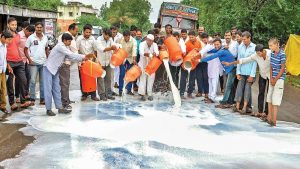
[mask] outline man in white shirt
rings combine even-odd
[[[188,31],[186,29],[182,29],[180,35],[180,39],[184,41],[185,44],[189,39],[188,35]]]
[[[45,104],[44,98],[43,77],[43,66],[49,53],[48,44],[48,38],[43,33],[43,25],[40,21],[35,24],[35,33],[29,36],[26,42],[24,52],[29,61],[29,65],[31,74],[30,85],[29,84],[30,92],[30,99],[32,107],[35,103],[36,96],[35,95],[35,90],[37,75],[39,75],[40,100],[40,104],[43,105]]]
[[[195,73],[197,84],[198,90],[198,94],[197,92],[196,97],[202,97],[202,96],[204,93],[205,99],[208,99],[209,88],[208,71],[208,63],[202,62],[196,66]],[[204,48],[208,43],[210,38],[208,34],[206,32],[202,32],[200,36],[201,40],[200,39],[201,45],[201,47]],[[201,28],[200,26],[199,30]]]
[[[117,44],[123,37],[123,36],[119,31],[119,30],[118,26],[113,26],[110,28],[112,33],[112,38],[113,42]],[[111,79],[115,79],[112,82],[112,87],[118,88],[119,82],[120,69],[118,65],[116,68],[115,66],[113,73],[112,71],[112,76],[113,78]]]
[[[79,54],[85,54],[83,55],[92,54],[96,54],[97,48],[96,42],[95,38],[91,35],[92,31],[92,25],[88,24],[86,24],[83,28],[83,35],[78,36],[76,42]],[[89,95],[91,95],[92,100],[97,101],[99,101],[99,97],[98,99],[96,95],[96,89],[95,91],[89,92],[83,92],[82,90],[82,96],[81,100],[84,101],[86,100]],[[88,75],[83,74],[79,72],[80,78]],[[82,89],[82,86],[81,87]]]
[[[10,32],[6,31],[3,32],[2,32],[0,40],[0,111],[1,111],[6,114],[8,114],[9,113],[7,109],[6,108],[7,101],[6,100],[6,77],[5,73],[8,67],[10,73],[12,70],[7,63],[6,58],[7,50],[6,45],[12,41],[13,36]]]
[[[231,63],[225,62],[222,63],[228,66],[232,64],[244,64],[255,61],[257,62],[259,69],[259,85],[258,104],[258,113],[253,113],[252,115],[259,117],[266,117],[268,113],[268,103],[267,105],[265,94],[269,79],[270,73],[270,66],[271,50],[263,48],[265,47],[261,44],[257,44],[255,48],[256,53],[246,58],[242,58],[236,61]]]
[[[152,101],[153,99],[152,93],[153,85],[155,78],[155,73],[151,74],[150,76],[146,75],[145,70],[146,67],[152,58],[153,57],[158,57],[159,52],[158,47],[156,43],[154,43],[154,37],[152,34],[148,34],[145,41],[140,44],[140,60],[138,64],[141,69],[142,69],[142,75],[140,76],[140,80],[138,86],[139,86],[138,93],[143,96],[141,98],[142,101],[146,101],[146,97],[145,95],[147,89],[148,99],[148,100]]]
[[[70,77],[70,73],[71,61],[67,58],[65,58],[65,60],[61,67],[60,67],[59,71],[60,85],[62,90],[61,91],[61,96],[63,108],[69,109],[73,108],[69,105],[73,102],[70,101],[69,95]],[[75,38],[77,36],[78,32],[78,27],[76,23],[72,23],[74,24],[69,25],[68,31],[64,33],[67,33],[71,35],[73,39],[71,42],[71,45],[66,48],[69,48],[72,52],[77,53],[78,53],[78,51]],[[62,35],[59,36],[58,41],[58,42],[62,42]]]
[[[208,64],[207,70],[208,75],[209,89],[208,98],[205,99],[206,103],[213,103],[216,101],[218,82],[219,84],[219,77],[223,72],[223,68],[221,64],[220,59],[217,57],[207,62]],[[221,40],[220,38],[216,38],[211,45],[210,43],[209,43],[204,46],[200,52],[200,53],[202,57],[203,58],[207,57],[215,53],[221,49],[222,48],[221,44]],[[214,48],[214,52],[213,50]]]
[[[176,87],[178,88],[179,79],[179,75],[180,67],[182,63],[182,59],[181,61],[175,62],[170,61],[170,70],[172,77],[173,80]],[[176,38],[179,43],[183,56],[187,55],[186,54],[186,47],[185,43],[183,39],[180,39],[180,34],[178,32],[174,32],[173,35]]]
[[[97,58],[98,62],[102,65],[102,68],[106,71],[106,75],[103,79],[102,77],[97,78],[97,85],[98,93],[100,97],[100,100],[105,101],[108,99],[112,100],[116,99],[112,96],[112,88],[111,84],[112,78],[112,68],[110,67],[110,63],[113,50],[116,50],[117,48],[111,37],[112,35],[111,30],[106,28],[105,27],[102,31],[102,36],[98,37],[97,40]]]
[[[69,33],[64,33],[62,36],[62,42],[58,43],[51,51],[51,52],[44,65],[43,72],[44,88],[45,96],[46,114],[49,116],[53,116],[57,115],[52,111],[52,98],[54,102],[57,110],[58,108],[58,113],[67,114],[71,112],[71,110],[64,109],[61,100],[61,90],[59,82],[59,74],[58,72],[59,68],[63,63],[66,57],[71,60],[79,62],[81,61],[90,59],[91,56],[93,56],[92,54],[84,55],[73,53],[68,46],[70,46],[73,39],[72,35],[68,34]]]
[[[205,27],[203,26],[199,26],[198,29],[198,33],[197,40],[202,41],[202,36],[201,38],[202,33],[206,32],[205,31]]]
[[[120,65],[119,85],[119,95],[121,96],[123,91],[124,79],[126,71],[130,69],[134,64],[138,64],[136,63],[137,51],[137,44],[135,39],[131,36],[130,31],[126,30],[123,33],[123,38],[118,42],[121,46],[128,54],[128,56],[125,61],[124,64]],[[132,82],[131,82],[126,85],[127,93],[129,95],[134,95],[132,91]]]
[[[232,39],[232,32],[230,31],[226,31],[224,37],[225,41],[222,42],[222,46],[226,49],[227,49],[231,52],[235,59],[236,57],[237,59],[237,54],[238,46],[239,46],[238,42]],[[221,91],[224,92],[226,81],[227,76],[226,78],[224,71],[220,76],[220,83]]]

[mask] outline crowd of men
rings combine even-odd
[[[106,76],[97,78],[97,90],[88,92],[82,91],[82,102],[90,96],[93,101],[100,101],[114,100],[116,96],[121,96],[124,88],[128,95],[139,95],[142,101],[153,100],[153,87],[162,80],[159,74],[156,78],[155,73],[149,76],[144,71],[151,59],[159,56],[160,50],[167,49],[163,41],[169,37],[174,36],[177,40],[184,57],[193,50],[197,51],[192,59],[200,58],[196,68],[189,72],[183,68],[182,61],[169,63],[173,81],[180,92],[181,98],[185,100],[197,97],[204,97],[205,104],[216,103],[217,92],[223,93],[223,99],[214,107],[223,109],[232,108],[234,112],[245,114],[249,113],[267,122],[272,126],[276,126],[276,116],[283,96],[284,80],[286,72],[285,65],[285,52],[280,48],[278,40],[274,38],[270,39],[268,49],[261,44],[255,45],[251,40],[251,34],[247,31],[241,32],[234,26],[230,31],[226,31],[222,40],[221,34],[217,33],[212,37],[207,34],[205,28],[200,26],[197,31],[183,29],[179,32],[173,31],[172,25],[165,25],[163,30],[158,22],[143,38],[143,31],[134,26],[120,34],[118,26],[113,26],[109,28],[103,28],[102,35],[96,38],[92,36],[92,25],[88,24],[83,27],[82,35],[78,35],[78,26],[74,23],[70,25],[68,31],[59,36],[57,45],[49,52],[47,37],[43,33],[43,23],[37,22],[34,26],[26,22],[22,23],[22,30],[17,32],[17,22],[15,18],[8,18],[7,29],[1,34],[0,53],[0,83],[1,87],[0,108],[4,113],[8,113],[6,102],[6,90],[8,94],[8,98],[11,111],[17,111],[19,102],[21,109],[36,105],[36,81],[39,74],[40,104],[46,106],[48,116],[53,116],[57,115],[52,111],[52,99],[54,100],[55,106],[59,113],[70,113],[72,108],[69,92],[71,68],[72,63],[78,62],[79,77],[82,85],[86,75],[80,72],[81,66],[84,61],[89,60],[100,63],[106,72]],[[112,54],[122,47],[129,55],[121,66],[115,67],[110,64]],[[138,65],[142,70],[142,74],[135,82],[124,84],[125,73],[134,65]],[[258,113],[252,113],[252,94],[251,87],[257,78],[259,82]],[[258,78],[256,72],[258,64],[259,70]],[[197,90],[194,97],[196,82]]]

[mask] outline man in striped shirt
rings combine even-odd
[[[272,52],[270,62],[270,78],[269,89],[267,97],[268,106],[269,110],[268,118],[268,123],[272,126],[276,126],[276,122],[278,109],[278,106],[280,106],[282,100],[284,85],[284,81],[286,74],[286,56],[283,50],[281,49],[280,48],[278,40],[276,38],[272,38],[269,42],[269,48],[270,48]]]

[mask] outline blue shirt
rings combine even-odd
[[[139,55],[139,48],[141,41],[142,43],[143,38],[140,39],[140,40],[136,38],[135,38],[137,45],[137,55]]]
[[[202,61],[200,62],[207,62],[214,59],[218,57],[221,62],[234,62],[235,60],[235,59],[232,53],[227,49],[222,49],[218,50],[214,49],[207,53],[216,53],[212,55],[204,58],[200,60]],[[234,65],[226,66],[222,64],[223,68],[225,69],[225,73],[228,74],[230,72],[231,72],[234,67]]]
[[[277,54],[273,52],[271,54],[271,59],[270,61],[272,69],[272,78],[276,78],[276,77],[279,73],[281,68],[281,64],[286,63],[286,56],[285,52],[281,49],[280,50]],[[280,78],[280,79],[284,80],[286,75],[286,65],[283,73]]]
[[[245,75],[253,77],[255,77],[256,73],[257,62],[248,62],[250,63],[242,64],[243,65],[239,64],[237,66],[237,70],[236,74]],[[256,45],[255,44],[251,42],[248,47],[243,43],[239,45],[238,50],[238,59],[246,58],[251,56],[251,55],[255,53],[255,49]]]
[[[2,44],[0,41],[0,73],[5,73],[7,67],[7,63],[6,59],[7,49],[5,44]]]

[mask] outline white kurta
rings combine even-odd
[[[216,96],[217,96],[217,92],[219,80],[219,76],[222,75],[223,69],[220,61],[219,58],[215,58],[215,59],[208,61],[208,68],[209,86],[209,98],[213,100],[215,100]],[[207,53],[213,49],[214,49],[214,45],[211,45],[209,44],[205,46],[200,52],[203,57],[206,57],[214,54],[215,53],[209,54]]]
[[[138,83],[139,88],[138,89],[138,93],[141,95],[145,95],[147,89],[147,92],[148,96],[152,96],[152,91],[155,78],[155,73],[149,76],[145,74],[145,69],[148,64],[150,60],[150,58],[143,55],[146,53],[148,53],[152,56],[154,52],[157,56],[159,53],[158,47],[156,43],[154,43],[149,47],[146,42],[147,41],[145,41],[140,44],[139,52],[140,54],[140,60],[138,64],[142,71],[142,74],[139,79],[139,85]]]
[[[114,68],[114,71],[112,71],[112,76],[114,80],[112,82],[112,90],[115,82],[116,83],[119,84],[119,80],[120,70],[119,66],[118,66]],[[118,43],[123,37],[123,35],[122,34],[118,32],[116,36],[113,38],[112,38],[114,43],[117,44],[118,44]]]

